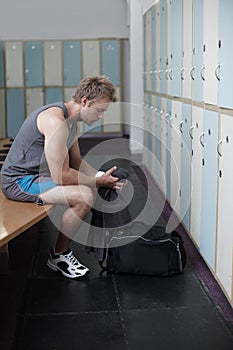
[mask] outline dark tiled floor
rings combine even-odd
[[[214,348],[220,350],[233,350],[233,326],[223,314],[220,308],[198,274],[190,253],[187,267],[184,274],[168,278],[163,278],[143,276],[109,275],[102,272],[93,254],[87,254],[83,246],[72,242],[72,248],[83,263],[90,267],[90,274],[86,277],[77,281],[67,279],[47,268],[46,263],[49,250],[56,238],[56,229],[48,218],[11,242],[10,247],[10,259],[8,272],[0,275],[1,320],[0,331],[0,350],[32,350],[36,349],[45,350],[97,350],[139,350],[146,349],[169,350],[174,348],[194,350],[208,350]],[[145,200],[145,191],[130,165],[130,176],[135,189],[135,194],[131,208],[132,214],[137,215]],[[164,222],[160,217],[159,223]]]

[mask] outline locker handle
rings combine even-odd
[[[160,69],[158,73],[159,80],[162,80],[161,74],[162,72]]]
[[[152,81],[153,77],[153,71],[150,71],[150,78]]]
[[[205,146],[203,140],[204,142],[204,137],[205,133],[203,132],[200,136],[200,143],[203,148]]]
[[[165,70],[165,75],[167,81],[169,79],[168,75],[169,71],[168,69]]]
[[[154,77],[156,81],[157,79],[157,70],[154,71]]]
[[[185,68],[183,66],[180,71],[181,80],[184,80],[184,72]]]
[[[194,76],[195,66],[193,66],[190,71],[190,75],[192,80],[195,80]]]
[[[222,157],[222,153],[220,151],[220,146],[222,145],[222,141],[221,139],[218,143],[217,148],[217,152],[220,157]]]
[[[205,69],[205,65],[204,64],[201,68],[200,74],[203,81],[205,81],[204,73]]]
[[[218,64],[215,69],[215,76],[218,81],[220,81],[220,64]]]
[[[169,69],[169,76],[170,80],[174,79],[172,77],[172,69]]]
[[[183,126],[183,122],[182,120],[179,124],[179,129],[181,133],[183,133],[182,124]]]
[[[165,116],[166,123],[169,124],[169,119],[168,121],[169,113],[166,113]]]
[[[192,140],[193,138],[192,131],[194,128],[194,126],[191,126],[189,130],[189,135]]]

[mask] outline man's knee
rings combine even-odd
[[[87,212],[92,207],[93,203],[93,192],[91,188],[87,186],[83,185],[80,185],[79,188],[80,194],[79,199],[82,203],[82,205],[84,208],[85,209],[86,207]]]

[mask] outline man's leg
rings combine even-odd
[[[69,248],[70,241],[77,231],[82,221],[90,210],[93,203],[93,194],[92,190],[88,187],[84,185],[77,186],[57,186],[39,195],[42,200],[49,204],[58,204],[67,205],[68,209],[64,213],[61,220],[61,225],[60,232],[55,248],[55,253],[61,253],[65,251]]]

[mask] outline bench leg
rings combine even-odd
[[[9,265],[8,267],[9,259],[9,251],[8,244],[3,245],[5,246],[0,247],[0,274],[6,274],[9,270]]]

